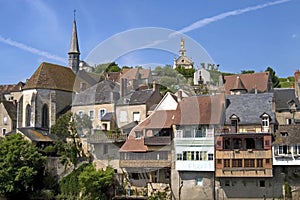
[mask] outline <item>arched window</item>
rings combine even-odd
[[[29,104],[26,106],[26,115],[25,124],[26,126],[30,126],[31,116],[31,108]]]
[[[42,110],[42,128],[49,128],[49,109],[47,104],[44,104]]]

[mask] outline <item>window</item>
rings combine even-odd
[[[200,160],[199,151],[196,151],[196,160]]]
[[[3,118],[3,124],[6,125],[8,124],[8,118],[9,117],[5,116]]]
[[[266,164],[270,164],[270,159],[266,159]]]
[[[257,168],[262,167],[263,167],[263,159],[257,159],[256,162],[256,167],[259,167]]]
[[[140,120],[140,113],[138,112],[133,112],[133,121],[135,121],[139,122]]]
[[[183,153],[183,160],[187,160],[187,152],[185,150]]]
[[[286,119],[286,124],[291,125],[289,124],[293,124],[294,120],[292,119]]]
[[[254,159],[245,159],[244,162],[244,167],[254,167]]]
[[[2,135],[5,136],[6,132],[6,128],[3,128],[2,131]]]
[[[265,181],[264,180],[260,180],[259,183],[259,187],[265,187]]]
[[[288,154],[288,149],[289,149],[287,145],[281,145],[283,146],[279,146],[279,154]]]
[[[89,112],[89,116],[91,120],[94,120],[94,110],[90,110]]]
[[[288,132],[280,132],[281,137],[287,137],[288,136]]]
[[[234,113],[230,118],[231,122],[231,132],[233,133],[237,133],[238,131],[238,122],[239,120],[238,115],[237,117]]]
[[[231,142],[229,138],[225,138],[227,139],[224,139],[224,146],[223,144],[224,148],[225,149],[231,149]]]
[[[255,140],[252,138],[245,138],[246,144],[246,149],[254,149],[255,147]]]
[[[298,144],[299,145],[295,145],[294,148],[294,155],[299,155],[300,153],[300,145]]]
[[[203,185],[203,178],[201,177],[197,177],[196,180],[196,185],[201,186]]]
[[[269,116],[267,114],[263,114],[262,117],[262,132],[269,132]]]
[[[225,181],[225,186],[230,186],[230,180],[225,180],[224,183]]]
[[[222,164],[222,159],[217,159],[217,164]]]
[[[233,159],[232,162],[232,167],[242,167],[242,159]]]
[[[45,103],[42,109],[42,128],[49,128],[49,111],[47,103],[46,105]]]
[[[238,120],[236,119],[231,119],[231,132],[236,133],[237,133]]]
[[[31,116],[31,108],[29,104],[26,106],[26,118],[25,122],[26,126],[30,126]]]
[[[224,167],[230,167],[230,159],[224,159]]]
[[[232,140],[233,145],[233,149],[242,149],[242,140],[239,138],[233,138],[233,142]]]
[[[195,160],[195,152],[193,150],[191,153],[191,160]]]
[[[176,154],[176,159],[178,160],[182,160],[182,154],[180,153],[178,154]]]
[[[84,114],[84,111],[78,111],[78,114],[80,118],[82,118]]]
[[[121,111],[120,114],[120,122],[122,122],[123,123],[128,121],[127,118],[127,112],[125,111]],[[100,117],[99,119],[101,119]],[[98,115],[98,117],[99,117],[99,116]]]
[[[98,112],[98,119],[101,120],[101,119],[106,113],[106,109],[99,109]]]
[[[208,160],[213,160],[214,157],[213,154],[208,154]]]

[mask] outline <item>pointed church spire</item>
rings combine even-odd
[[[72,35],[71,39],[69,53],[68,51],[69,57],[69,67],[75,72],[73,73],[77,73],[79,69],[79,56],[80,54],[78,41],[77,32],[76,22],[75,15],[76,10],[74,10],[74,17],[72,31]]]

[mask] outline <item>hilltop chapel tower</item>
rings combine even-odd
[[[188,58],[186,55],[185,43],[184,38],[181,38],[180,45],[179,56],[176,60],[176,56],[174,59],[173,69],[175,69],[180,66],[184,68],[185,69],[193,69],[193,66],[194,64],[191,58]]]
[[[68,53],[69,57],[68,62],[68,66],[72,69],[75,74],[79,71],[79,64],[80,60],[79,58],[80,54],[78,41],[77,32],[76,22],[75,15],[75,10],[74,12],[74,18],[72,30],[72,35],[70,44],[70,48]]]

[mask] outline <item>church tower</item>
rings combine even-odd
[[[186,55],[185,43],[184,38],[181,38],[180,45],[179,56],[176,60],[176,56],[174,59],[173,69],[175,69],[179,67],[183,67],[185,69],[193,69],[193,66],[194,64],[191,58],[188,58]]]
[[[80,54],[78,41],[77,32],[76,22],[75,15],[75,10],[74,12],[74,18],[72,30],[72,35],[70,44],[70,48],[68,53],[69,57],[68,62],[68,66],[72,69],[75,74],[79,71],[79,64],[80,60],[79,58]]]

